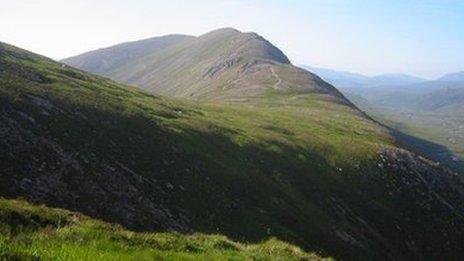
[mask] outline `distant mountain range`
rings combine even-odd
[[[384,74],[370,77],[362,74],[316,67],[303,65],[301,67],[306,69],[314,73],[335,86],[340,89],[367,88],[389,88],[414,90],[423,88],[432,89],[441,86],[455,87],[458,84],[464,84],[464,72],[460,72],[448,74],[434,80],[429,80],[405,74]]]

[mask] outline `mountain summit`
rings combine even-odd
[[[315,92],[331,94],[335,98],[347,103],[338,91],[315,75],[292,65],[283,52],[262,37],[255,33],[243,33],[235,29],[227,28],[213,31],[197,37],[187,36],[180,37],[166,36],[128,43],[86,53],[62,61],[67,64],[90,72],[109,77],[115,80],[140,87],[153,93],[176,97],[209,100],[237,100],[260,97],[267,95],[271,92],[290,93],[304,93]]]

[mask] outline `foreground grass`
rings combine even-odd
[[[267,240],[259,244],[243,244],[232,241],[224,236],[197,234],[185,235],[177,233],[137,233],[126,230],[119,226],[106,223],[75,213],[63,210],[31,205],[24,201],[0,199],[0,260],[143,260],[164,259],[187,260],[275,260],[285,260],[289,259],[302,260],[320,260],[320,256],[306,253],[299,248],[273,238]]]

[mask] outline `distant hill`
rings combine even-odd
[[[71,67],[0,42],[0,197],[21,198],[39,204],[67,209],[143,232],[167,232],[164,236],[123,231],[97,223],[93,219],[83,223],[72,214],[0,200],[0,245],[9,247],[0,249],[0,258],[13,259],[29,253],[34,259],[48,255],[64,255],[71,251],[76,254],[88,253],[106,257],[108,248],[133,253],[135,259],[151,251],[143,247],[148,245],[168,251],[175,257],[207,259],[223,258],[225,248],[230,257],[248,258],[282,257],[284,248],[288,258],[301,259],[309,257],[303,251],[345,260],[414,259],[450,259],[464,255],[462,244],[464,232],[464,179],[440,165],[408,151],[390,130],[367,117],[329,85],[316,76],[290,65],[286,57],[256,35],[227,30],[196,38],[194,48],[185,42],[162,56],[153,55],[163,66],[154,66],[156,73],[147,74],[147,89],[190,99],[180,100],[158,96]],[[246,102],[225,103],[223,99],[231,94],[254,97]],[[216,82],[240,75],[243,85],[226,84],[224,90]],[[188,97],[192,91],[197,98],[221,98],[218,103],[210,99],[203,103]],[[198,41],[215,42],[224,39],[204,49]],[[222,235],[244,243],[239,245],[218,235]],[[173,68],[177,68],[194,78],[190,79]],[[166,69],[178,78],[169,78]],[[215,234],[207,237],[194,233]],[[228,87],[241,90],[230,92]],[[223,64],[217,61],[236,61]],[[204,88],[197,80],[208,85]],[[298,246],[301,250],[282,241]],[[156,85],[149,84],[154,78]]]
[[[345,100],[338,91],[315,75],[292,65],[287,57],[280,50],[263,38],[255,33],[243,33],[234,29],[226,28],[213,31],[198,37],[182,37],[182,41],[150,51],[146,51],[143,56],[133,55],[121,51],[120,45],[109,47],[104,49],[106,55],[117,61],[124,59],[124,63],[113,63],[107,66],[106,61],[101,61],[97,67],[94,61],[100,61],[100,54],[98,50],[62,60],[67,64],[90,72],[109,77],[117,81],[138,86],[152,93],[182,98],[214,100],[237,100],[263,96],[270,92],[303,93],[315,92],[328,93],[340,100]],[[124,47],[136,50],[148,40],[125,44]],[[166,37],[160,37],[157,41]]]
[[[306,69],[318,75],[333,85],[338,88],[344,89],[359,88],[371,88],[389,86],[401,86],[419,83],[423,82],[426,80],[421,78],[409,75],[403,74],[384,74],[370,77],[361,74],[343,71],[340,71],[323,68],[302,65],[301,67]]]
[[[437,80],[437,81],[448,82],[458,82],[464,84],[464,71],[462,71],[458,72],[449,74],[443,76],[438,79]]]

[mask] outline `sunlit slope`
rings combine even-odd
[[[22,197],[30,201],[77,211],[136,230],[195,232],[220,234],[245,242],[260,242],[272,237],[300,246],[307,251],[345,259],[451,257],[462,255],[463,221],[463,180],[437,165],[396,147],[387,130],[371,121],[332,92],[283,92],[279,90],[268,90],[244,103],[197,103],[157,97],[63,65],[2,43],[0,49],[0,194],[7,198]]]
[[[243,33],[234,29],[227,28],[221,29],[171,45],[167,48],[146,52],[144,56],[135,56],[122,64],[111,64],[112,69],[108,71],[103,63],[98,67],[81,66],[83,61],[93,61],[98,59],[94,51],[63,60],[65,63],[90,72],[110,77],[115,80],[137,86],[150,92],[174,97],[205,100],[241,100],[252,97],[260,96],[269,91],[278,91],[290,93],[307,93],[311,92],[326,93],[341,97],[337,90],[314,75],[292,65],[284,53],[256,33]],[[104,49],[114,57],[121,57],[118,46]],[[140,45],[139,41],[127,45]]]

